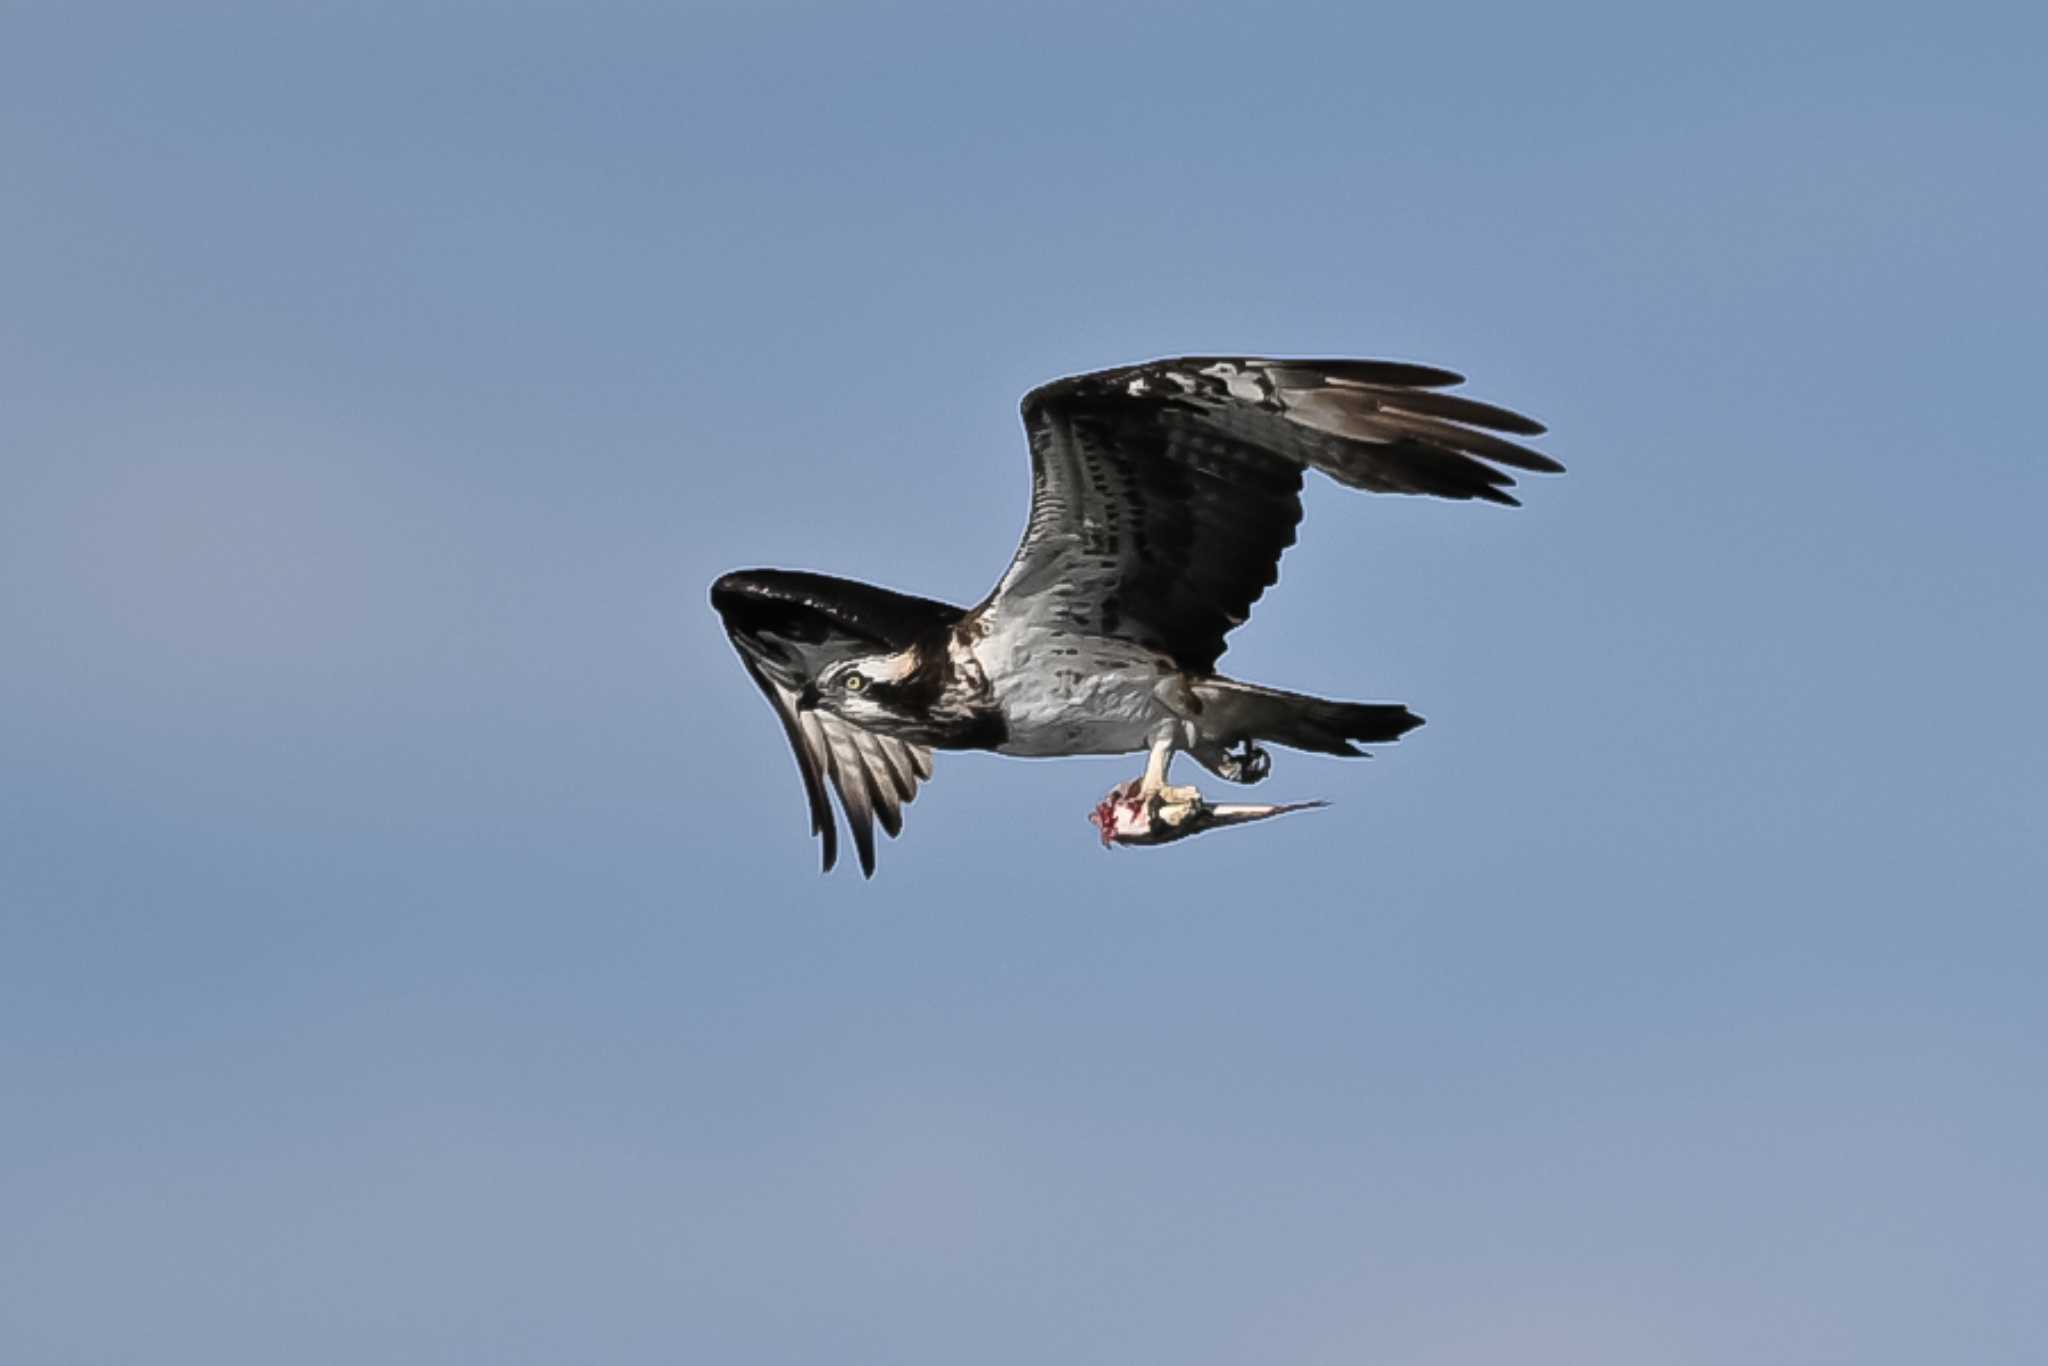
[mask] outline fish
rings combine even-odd
[[[1314,800],[1286,803],[1210,803],[1195,787],[1169,787],[1160,789],[1148,800],[1142,794],[1142,780],[1134,779],[1111,790],[1087,818],[1095,825],[1105,849],[1117,846],[1146,847],[1169,844],[1214,829],[1245,824],[1295,812],[1326,807],[1328,801]]]

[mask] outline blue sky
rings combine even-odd
[[[2048,882],[2048,570],[2034,414],[2048,305],[2042,22],[2015,9],[1289,9],[1195,6],[67,6],[20,4],[0,13],[0,1067],[0,1357],[13,1362],[1355,1363],[2023,1362],[2048,1338],[2043,884]],[[757,563],[814,568],[972,602],[1007,561],[1029,490],[1016,398],[1058,373],[1199,350],[1388,356],[1459,368],[1477,395],[1543,417],[1569,476],[1528,482],[1520,511],[1312,490],[1303,540],[1225,666],[1259,682],[1412,704],[1431,724],[1365,765],[1281,753],[1265,794],[1334,799],[1331,811],[1161,851],[1103,853],[1084,814],[1134,762],[945,756],[874,881],[818,875],[793,764],[704,601],[716,573]]]

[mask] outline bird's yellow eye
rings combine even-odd
[[[848,692],[858,693],[865,689],[868,681],[862,673],[855,671],[846,675],[841,683]]]

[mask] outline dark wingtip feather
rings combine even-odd
[[[1460,431],[1445,438],[1462,452],[1516,468],[1547,473],[1562,473],[1564,468],[1550,457],[1521,445],[1484,432]]]
[[[1527,436],[1541,436],[1548,430],[1543,423],[1512,410],[1461,395],[1422,390],[1360,385],[1356,388],[1384,406],[1423,416],[1439,417],[1478,428]]]
[[[775,711],[797,763],[806,793],[811,821],[811,832],[822,840],[822,872],[829,872],[835,864],[837,855],[837,827],[830,803],[825,794],[824,781],[811,752],[797,715],[788,710],[770,679],[755,660],[743,648],[740,652],[743,667]]]
[[[814,832],[819,836],[822,846],[822,864],[821,871],[829,873],[836,865],[838,858],[838,823],[828,802],[822,820],[822,824],[814,826]]]
[[[1348,359],[1287,359],[1276,363],[1292,368],[1317,370],[1330,379],[1368,384],[1427,389],[1443,388],[1465,383],[1465,375],[1439,367],[1399,361]]]
[[[900,836],[903,826],[900,806],[895,802],[878,798],[874,803],[875,813],[883,828],[886,835],[892,840]]]
[[[855,845],[857,857],[864,876],[871,877],[875,869],[876,853],[872,809],[866,799],[866,794],[858,786],[858,775],[850,778],[842,773],[835,779]]]
[[[1524,451],[1521,459],[1508,462],[1505,456],[1490,455],[1489,458],[1501,459],[1506,463],[1513,463],[1518,467],[1535,472],[1555,474],[1566,473],[1566,467],[1554,458],[1538,452]]]

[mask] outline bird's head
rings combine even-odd
[[[799,693],[798,709],[824,709],[864,728],[887,731],[890,722],[916,721],[927,703],[917,683],[924,670],[922,652],[915,647],[899,651],[869,654],[837,660],[823,668]]]

